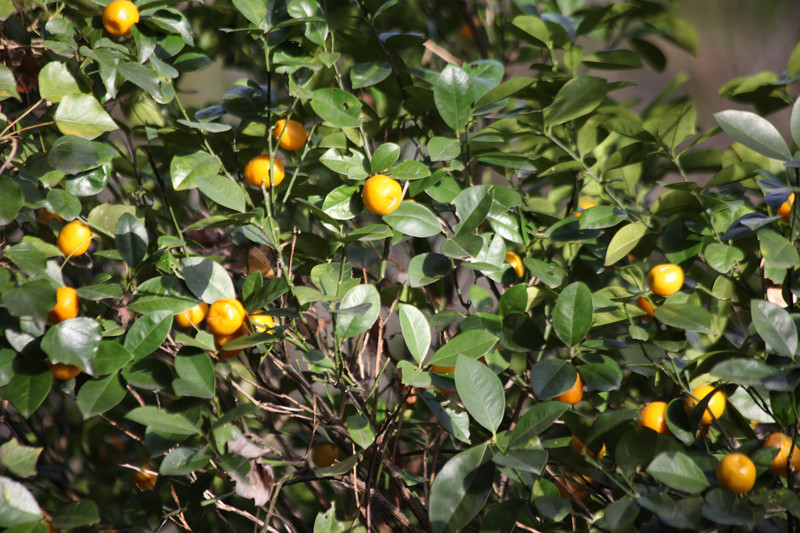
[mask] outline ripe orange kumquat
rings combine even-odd
[[[207,324],[212,333],[219,335],[230,335],[237,331],[242,325],[246,317],[246,312],[241,302],[234,298],[225,298],[216,301],[210,307],[206,319]]]
[[[141,472],[137,471],[131,476],[131,480],[134,485],[138,490],[142,491],[146,491],[151,490],[155,487],[158,475],[147,472]]]
[[[128,35],[133,24],[138,23],[140,19],[139,9],[134,3],[128,0],[114,0],[105,7],[102,16],[103,24],[106,30],[109,33],[115,36],[123,36]]]
[[[505,254],[504,261],[510,264],[519,279],[524,275],[524,267],[521,259],[519,255],[511,251],[507,251]]]
[[[786,434],[779,432],[773,432],[764,440],[764,446],[778,448],[779,452],[773,459],[768,470],[772,474],[778,476],[787,476],[787,464],[790,464],[792,472],[800,471],[800,448],[793,444],[791,438]],[[791,452],[791,461],[788,459]]]
[[[51,373],[56,380],[66,381],[74,378],[81,373],[81,369],[74,365],[59,363],[49,363]]]
[[[742,494],[747,492],[754,486],[756,475],[756,471],[754,463],[748,456],[738,452],[734,452],[724,457],[718,464],[716,468],[716,476],[721,486],[737,494]]]
[[[590,448],[585,448],[583,442],[579,440],[578,436],[573,435],[572,448],[578,453],[582,455],[585,453],[590,457],[600,459],[606,454],[606,447],[604,442],[599,452],[595,453]]]
[[[92,238],[92,233],[90,228],[85,224],[78,220],[73,220],[64,226],[59,233],[57,240],[57,246],[62,253],[66,256],[76,257],[85,253],[90,246]]]
[[[242,348],[238,349],[225,350],[224,347],[231,342],[243,336],[247,335],[248,332],[244,323],[238,330],[233,333],[224,335],[220,334],[214,334],[214,340],[215,346],[218,351],[218,356],[222,359],[230,359],[234,358],[242,352]]]
[[[289,151],[294,151],[300,149],[305,143],[307,139],[307,134],[305,129],[302,124],[294,120],[281,119],[277,121],[273,129],[273,135],[283,149]]]
[[[179,326],[186,328],[194,327],[200,325],[205,318],[208,312],[209,306],[206,302],[200,302],[186,311],[175,315],[175,319]]]
[[[794,202],[795,194],[791,193],[785,202],[782,203],[779,208],[779,214],[786,223],[789,224],[791,219],[791,214],[793,202]]]
[[[674,264],[669,263],[655,266],[649,272],[647,278],[647,283],[650,289],[657,295],[667,297],[679,291],[684,283],[684,273],[681,267]]]
[[[362,193],[362,198],[364,205],[370,212],[381,216],[386,215],[396,210],[400,205],[402,198],[402,188],[399,182],[388,176],[382,174],[378,174],[371,177],[365,182]]]
[[[714,392],[714,387],[707,385],[697,387],[693,391],[692,396],[687,396],[684,404],[684,408],[687,414],[700,402],[704,400],[709,394],[713,394],[702,417],[701,424],[706,425],[711,424],[715,418],[717,419],[721,417],[725,409],[726,405],[725,395],[720,391]]]
[[[260,333],[265,332],[274,333],[271,329],[275,326],[275,322],[272,316],[262,314],[249,315],[250,320],[254,326],[255,332]]]
[[[649,428],[663,435],[673,435],[667,424],[666,419],[666,415],[667,403],[662,401],[656,401],[648,404],[643,407],[640,413],[640,417],[638,420],[639,425]]]
[[[339,459],[339,448],[335,445],[329,442],[320,442],[315,444],[311,452],[311,460],[314,465],[318,467],[323,468],[333,465]]]
[[[54,308],[48,312],[48,319],[53,323],[57,323],[69,319],[77,317],[79,313],[79,301],[77,293],[75,289],[71,287],[61,287],[57,289],[57,302]]]
[[[576,380],[571,388],[565,392],[555,397],[556,400],[573,405],[578,403],[582,400],[583,392],[583,385],[579,372],[576,376]]]
[[[272,186],[278,186],[283,180],[285,176],[285,168],[283,163],[280,159],[276,158],[272,161],[269,155],[263,154],[252,158],[245,167],[244,172],[245,180],[254,187],[260,188],[263,184],[266,189]],[[270,167],[272,164],[272,184],[270,184]]]

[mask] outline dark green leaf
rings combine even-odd
[[[217,175],[206,175],[202,176],[195,176],[194,180],[201,193],[213,201],[220,205],[239,212],[244,212],[246,204],[245,196],[241,188],[234,182],[227,178]]]
[[[656,456],[646,469],[647,473],[651,475],[658,481],[674,489],[693,494],[698,494],[710,486],[702,470],[693,459],[684,453],[669,451]]]
[[[106,378],[98,380],[92,380],[87,382],[82,385],[78,392],[77,399],[77,404],[84,420],[86,420],[111,409],[120,403],[124,398],[126,394],[126,390],[120,385],[117,374],[112,374]]]
[[[544,122],[550,127],[567,122],[588,114],[598,107],[605,97],[608,87],[607,83],[604,79],[587,76],[579,76],[569,81],[560,89],[551,105],[544,110]]]
[[[89,374],[93,374],[93,361],[102,337],[100,325],[96,320],[84,317],[79,317],[60,322],[48,329],[42,341],[42,350],[47,353],[51,362],[73,365],[77,366]]]
[[[541,400],[554,398],[567,391],[575,384],[578,375],[574,366],[567,361],[558,359],[545,359],[535,364],[531,369],[531,380],[534,395]]]
[[[173,359],[178,378],[173,381],[173,389],[178,396],[189,396],[209,399],[215,397],[215,376],[213,364],[207,352],[203,351],[192,355],[178,355]]]
[[[145,257],[149,240],[145,227],[137,218],[129,213],[124,213],[119,219],[115,233],[115,240],[117,249],[124,260],[133,268]]]
[[[159,474],[164,475],[172,475],[177,476],[190,474],[207,466],[211,458],[201,450],[193,448],[183,447],[178,447],[170,452],[164,459],[159,468]]]
[[[413,257],[409,263],[408,267],[409,285],[412,287],[420,287],[428,285],[442,278],[452,270],[452,265],[449,259],[441,254],[431,253],[424,253]]]
[[[199,433],[199,429],[187,419],[183,415],[168,413],[153,406],[142,406],[133,409],[125,415],[125,418],[143,425],[150,430],[169,434],[180,435],[193,435]]]
[[[442,232],[441,224],[431,210],[423,205],[412,202],[402,202],[396,210],[389,214],[383,216],[383,220],[390,226],[401,233],[414,237],[423,238],[431,237]]]
[[[219,263],[203,257],[188,257],[181,260],[184,278],[186,284],[195,296],[205,302],[211,304],[220,299],[229,298],[236,298],[236,292],[229,273]]]
[[[458,134],[462,132],[470,118],[475,98],[475,91],[472,81],[465,71],[454,65],[447,65],[435,83],[433,90],[436,108],[445,123]]]
[[[373,285],[362,284],[352,288],[343,297],[339,308],[337,317],[338,333],[340,338],[344,339],[356,336],[368,330],[378,318],[380,311],[380,297],[376,289]],[[363,305],[363,309],[355,313],[348,312],[358,306],[359,310]]]
[[[553,311],[553,328],[559,338],[570,347],[581,343],[591,327],[593,310],[591,292],[587,286],[581,282],[575,282],[564,288],[558,298]]]
[[[5,176],[0,176],[0,226],[5,226],[15,219],[23,204],[22,190],[16,182],[10,178]]]
[[[455,378],[456,388],[466,409],[479,424],[494,434],[502,421],[505,408],[505,397],[502,384],[494,372],[484,364],[472,358],[461,355],[456,359]]]
[[[354,443],[363,449],[367,449],[375,440],[375,434],[374,430],[368,421],[363,417],[359,415],[351,415],[345,419],[345,425]]]
[[[463,355],[472,359],[477,359],[486,354],[497,346],[499,340],[496,336],[485,330],[480,329],[463,332],[457,335],[451,339],[437,350],[428,364],[446,367],[455,366],[459,355]]]
[[[392,70],[390,63],[386,62],[368,62],[366,63],[358,63],[353,66],[350,71],[350,77],[352,88],[356,89],[373,86],[388,78],[391,74]]]
[[[361,102],[349,93],[340,89],[334,88],[322,88],[314,91],[311,106],[315,113],[328,122],[335,126],[346,128],[355,128],[359,127],[361,123],[359,117],[361,109]]]
[[[163,343],[167,336],[172,325],[172,315],[168,313],[159,312],[157,313],[148,313],[138,318],[132,325],[125,336],[124,347],[133,355],[135,359],[140,359],[153,353]]]
[[[426,357],[431,344],[431,328],[425,316],[420,310],[409,304],[399,303],[399,318],[404,341],[410,353],[419,364],[423,363]]]
[[[197,299],[186,287],[181,279],[171,276],[163,276],[149,279],[140,285],[132,297],[128,306],[131,311],[141,313],[168,312],[174,315],[185,311],[196,305]]]
[[[53,378],[48,368],[44,363],[31,361],[22,361],[16,359],[13,366],[14,374],[7,387],[6,396],[13,406],[23,417],[28,418],[42,403],[47,396],[51,388]],[[0,517],[4,513],[0,512]]]
[[[752,320],[757,332],[766,343],[768,352],[788,357],[794,357],[798,347],[798,336],[797,329],[789,313],[780,307],[767,301],[761,300],[751,300],[751,306]]]

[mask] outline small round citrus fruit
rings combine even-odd
[[[640,413],[640,417],[638,421],[639,425],[649,428],[661,434],[668,435],[673,435],[667,424],[666,419],[666,415],[667,403],[662,401],[656,401],[648,404],[643,407]]]
[[[575,214],[576,218],[577,217],[581,216],[582,212],[598,205],[598,202],[594,201],[590,199],[585,198],[580,200],[578,204],[578,208]]]
[[[277,121],[273,129],[273,136],[279,141],[279,145],[284,149],[288,151],[294,151],[300,149],[305,143],[307,139],[307,134],[305,129],[302,124],[294,120],[281,119]]]
[[[737,494],[742,494],[747,492],[754,486],[756,475],[756,470],[753,461],[747,456],[741,453],[735,452],[724,457],[718,464],[716,468],[716,475],[719,482],[722,487],[730,490]]]
[[[285,176],[285,169],[284,165],[280,159],[276,158],[272,161],[268,155],[262,154],[251,159],[244,168],[244,176],[247,182],[251,185],[259,188],[263,185],[267,188],[271,187],[269,176],[271,163],[273,168],[272,177],[272,185],[277,186],[282,182]]]
[[[105,7],[102,16],[103,24],[106,30],[111,34],[115,36],[124,36],[129,34],[132,25],[139,22],[139,9],[134,3],[128,0],[114,0]]]
[[[637,307],[639,308],[647,314],[654,317],[654,308],[651,302],[646,298],[642,296],[642,297],[637,298],[636,303]]]
[[[81,373],[81,369],[74,365],[59,363],[49,363],[51,373],[55,379],[66,381],[74,378]]]
[[[77,257],[85,253],[88,249],[91,243],[92,235],[91,229],[85,224],[78,220],[73,220],[64,226],[59,233],[57,240],[57,246],[62,253],[67,256]]]
[[[208,313],[209,305],[204,302],[200,302],[184,312],[175,315],[175,319],[179,326],[186,328],[195,327],[202,323]]]
[[[790,223],[791,213],[793,202],[795,197],[794,193],[791,193],[786,201],[781,204],[779,208],[779,214],[786,223]]]
[[[249,317],[253,323],[254,327],[256,333],[268,332],[271,334],[274,332],[269,328],[273,328],[275,324],[273,317],[269,315],[261,314],[256,314]]]
[[[226,298],[215,301],[210,307],[206,319],[208,326],[213,333],[219,335],[229,335],[237,331],[242,325],[246,316],[246,312],[242,304],[237,299],[231,298]]]
[[[714,392],[714,387],[709,385],[704,385],[698,387],[693,390],[692,396],[687,396],[684,405],[685,410],[688,414],[692,409],[695,406],[713,392],[713,394],[702,417],[701,424],[706,425],[711,424],[715,418],[720,418],[725,410],[726,404],[726,400],[724,394],[720,391]]]
[[[772,474],[778,476],[787,476],[787,463],[789,463],[789,455],[791,450],[791,472],[800,471],[800,448],[793,444],[791,438],[785,434],[780,432],[774,432],[767,437],[763,445],[780,449],[778,453],[773,459],[768,470]]]
[[[53,323],[57,323],[69,319],[77,317],[79,312],[79,303],[77,293],[75,289],[70,287],[59,287],[56,294],[57,302],[54,308],[48,312],[48,319]]]
[[[232,359],[241,353],[243,349],[237,349],[225,350],[224,347],[231,342],[243,336],[247,335],[247,330],[244,324],[241,327],[231,334],[215,334],[214,337],[215,346],[218,350],[218,354],[221,359]]]
[[[606,451],[606,447],[604,443],[602,445],[600,451],[595,454],[591,449],[585,448],[583,443],[579,439],[577,436],[573,435],[572,448],[578,453],[582,455],[585,453],[590,457],[600,459],[605,455]]]
[[[519,255],[511,251],[507,251],[505,254],[504,261],[510,264],[519,279],[524,275],[524,267],[521,259]]]
[[[459,31],[459,35],[461,39],[466,40],[472,40],[474,37],[474,32],[472,28],[469,24],[465,23],[461,27]]]
[[[446,366],[432,365],[430,370],[431,372],[440,373],[453,373],[455,370],[455,366]]]
[[[571,388],[565,392],[555,397],[555,400],[574,405],[580,402],[583,395],[582,382],[579,372],[576,376],[576,380]]]
[[[339,459],[339,448],[334,444],[327,442],[320,442],[315,444],[311,452],[311,460],[314,465],[318,467],[323,468],[333,465]]]
[[[669,263],[659,265],[651,269],[647,277],[647,283],[650,288],[655,294],[666,297],[678,292],[684,283],[684,273],[681,267],[674,264]]]
[[[64,220],[58,215],[50,212],[43,208],[40,209],[38,209],[36,213],[38,221],[44,224],[49,225],[53,219],[60,221]]]
[[[362,199],[366,208],[373,213],[381,216],[389,214],[399,207],[402,197],[402,188],[399,182],[388,176],[382,174],[378,174],[369,178],[365,184],[362,193]]]

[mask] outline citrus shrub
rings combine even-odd
[[[793,447],[798,430],[797,234],[791,212],[798,181],[800,47],[770,50],[781,70],[736,78],[714,91],[713,118],[681,91],[682,76],[632,98],[635,80],[666,68],[676,53],[697,53],[696,33],[666,1],[439,2],[393,1],[0,2],[4,54],[0,70],[0,391],[0,528],[10,531],[351,531],[648,531],[790,531],[798,508]],[[790,124],[784,132],[763,117],[782,109]]]

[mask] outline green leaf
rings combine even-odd
[[[658,454],[646,468],[647,473],[651,475],[658,481],[674,489],[692,494],[698,494],[710,486],[701,468],[685,453],[674,451],[667,451]]]
[[[459,67],[450,64],[446,66],[436,81],[433,88],[434,100],[436,108],[445,123],[458,134],[463,131],[471,116],[473,105],[475,101],[475,91],[472,81],[467,73]]]
[[[615,70],[620,69],[635,69],[642,68],[642,62],[638,54],[630,50],[622,49],[613,49],[609,50],[604,50],[583,56],[582,62],[591,68]]]
[[[373,86],[381,82],[390,76],[392,71],[390,62],[366,62],[364,63],[358,63],[353,66],[350,71],[350,77],[352,88],[356,89]]]
[[[402,335],[406,345],[413,358],[421,365],[424,361],[430,348],[431,342],[431,327],[426,317],[420,310],[410,304],[399,303],[399,316]]]
[[[800,260],[797,250],[789,240],[773,230],[763,230],[758,232],[759,246],[764,257],[767,268],[782,269],[794,268]]]
[[[796,145],[800,146],[800,97],[795,102],[792,108],[790,119],[790,129],[792,138]],[[799,46],[796,50],[800,50]],[[800,58],[800,55],[797,56]]]
[[[560,395],[572,388],[576,381],[578,375],[577,371],[573,365],[567,361],[559,359],[544,359],[534,365],[531,369],[531,380],[533,392],[536,397],[541,400],[550,399]]]
[[[442,278],[452,271],[452,266],[451,261],[446,257],[440,254],[434,253],[423,253],[412,258],[408,266],[408,273],[409,285],[412,287],[420,287],[428,285]]]
[[[400,147],[394,143],[383,143],[375,149],[375,150],[370,161],[370,166],[372,174],[383,173],[393,166],[400,156]]]
[[[432,137],[427,145],[428,153],[431,160],[435,162],[440,161],[450,161],[456,159],[460,154],[460,146],[456,139],[445,137]]]
[[[18,525],[36,521],[40,519],[42,515],[40,507],[32,493],[22,484],[4,476],[0,476],[0,527],[12,527]]]
[[[537,449],[520,449],[513,450],[504,455],[495,455],[492,459],[495,464],[520,471],[525,472],[529,472],[537,476],[541,474],[547,464],[548,454],[546,451]]]
[[[190,474],[207,466],[211,458],[202,450],[194,448],[184,447],[178,447],[171,451],[164,459],[159,467],[159,474],[164,475],[173,475],[178,476]]]
[[[56,291],[51,282],[45,279],[36,279],[20,286],[2,291],[0,299],[11,315],[17,317],[32,317],[40,321],[44,322],[49,311],[56,306]],[[20,259],[14,259],[15,263],[20,264]]]
[[[520,417],[511,434],[509,442],[510,447],[517,445],[525,446],[530,441],[547,429],[567,411],[570,407],[568,404],[557,401],[546,401],[534,405]]]
[[[0,176],[0,226],[5,226],[15,219],[23,205],[23,200],[22,191],[19,185],[11,178],[4,176]]]
[[[664,112],[657,128],[657,134],[663,141],[667,147],[674,151],[678,145],[695,133],[696,128],[697,110],[691,102],[683,102],[667,108]]]
[[[359,100],[349,93],[337,88],[322,88],[314,91],[310,104],[315,113],[323,119],[335,126],[346,128],[358,128],[361,124],[359,117],[361,109],[361,104]]]
[[[360,415],[350,415],[345,420],[345,425],[354,443],[363,449],[367,449],[375,440],[375,434],[374,430],[368,421]]]
[[[441,253],[449,258],[458,259],[472,259],[476,258],[483,248],[483,240],[480,236],[472,234],[463,234],[445,241],[441,247]]]
[[[718,363],[711,369],[710,374],[716,378],[732,382],[744,386],[760,386],[763,379],[769,376],[781,373],[775,368],[768,365],[761,360],[748,358],[742,359],[737,358],[725,360]]]
[[[620,222],[627,219],[627,213],[623,211],[610,206],[597,205],[582,212],[579,221],[579,226],[581,230],[603,229],[615,226]]]
[[[192,423],[182,415],[176,414],[168,413],[153,406],[141,406],[133,409],[126,414],[125,418],[143,425],[152,431],[176,435],[192,435],[197,434],[201,431]]]
[[[328,193],[323,202],[321,208],[327,215],[337,220],[352,220],[362,210],[363,206],[360,196],[357,194],[360,186],[347,184],[337,187]]]
[[[14,375],[8,385],[5,396],[23,417],[28,418],[42,403],[47,396],[52,386],[53,377],[47,366],[43,362],[19,360],[19,357],[13,364]]]
[[[470,233],[476,229],[485,219],[492,207],[491,189],[489,186],[480,185],[470,187],[458,193],[452,202],[456,208],[456,212],[459,222],[453,229],[457,235]]]
[[[339,307],[337,317],[338,333],[340,338],[344,339],[353,337],[366,331],[377,321],[380,311],[380,297],[376,288],[372,285],[364,284],[352,288],[343,297]]]
[[[249,21],[265,31],[269,31],[269,26],[267,23],[267,4],[260,0],[233,0],[233,4],[238,11]]]
[[[553,310],[553,328],[559,338],[566,344],[571,347],[581,343],[591,327],[593,310],[591,290],[582,282],[574,282],[563,289],[557,300]]]
[[[0,65],[0,101],[12,97],[20,101],[19,95],[16,90],[17,84],[13,72],[9,68],[4,65]]]
[[[63,97],[69,94],[80,94],[81,92],[74,78],[67,68],[66,64],[60,61],[51,61],[45,65],[39,73],[38,78],[40,95],[44,99],[54,103],[60,102]]]
[[[712,243],[705,247],[704,254],[706,261],[711,268],[722,274],[726,274],[738,263],[744,261],[745,255],[743,251],[735,247],[720,243]]]
[[[557,93],[552,104],[544,109],[544,121],[548,128],[586,115],[598,107],[605,97],[609,85],[604,79],[588,76],[579,76],[566,83]]]
[[[429,506],[429,515],[432,531],[436,533],[455,532],[470,523],[483,507],[491,491],[494,474],[494,466],[491,461],[492,453],[486,444],[480,444],[456,455],[447,462],[437,475],[431,487]]]
[[[437,350],[428,364],[447,367],[456,365],[459,355],[462,355],[476,360],[498,346],[499,340],[496,336],[485,330],[481,329],[467,331],[459,334],[451,339]]]
[[[751,300],[751,315],[756,330],[766,344],[768,352],[787,357],[794,357],[797,352],[798,344],[798,334],[797,329],[791,316],[787,311],[776,305],[764,300]]]
[[[457,359],[455,371],[455,378],[456,388],[466,409],[479,424],[494,434],[502,421],[505,408],[505,397],[502,384],[494,372],[482,363],[474,359],[460,355]]]
[[[396,210],[389,214],[383,216],[383,220],[390,226],[401,233],[414,237],[425,238],[440,234],[442,230],[441,224],[432,211],[425,206],[417,203],[404,201],[400,205]]]
[[[132,297],[128,306],[131,311],[141,313],[167,312],[174,315],[185,311],[197,304],[197,298],[188,291],[184,283],[178,278],[171,276],[162,276],[149,279],[140,285]]]
[[[49,360],[53,363],[61,363],[77,366],[89,374],[93,374],[93,361],[99,344],[102,338],[100,324],[94,319],[83,317],[79,317],[60,322],[48,329],[42,341],[42,350],[48,354]]]
[[[92,95],[82,94],[68,94],[63,96],[54,115],[56,125],[61,132],[66,135],[72,134],[87,139],[93,139],[106,132],[118,130],[118,126]]]
[[[230,275],[224,267],[215,261],[202,257],[190,257],[181,259],[181,264],[186,284],[195,296],[205,302],[211,304],[220,299],[227,298],[236,298],[236,292]]]
[[[164,363],[154,358],[146,358],[135,362],[131,365],[125,368],[122,373],[125,380],[131,386],[146,390],[161,390],[170,386],[172,378],[172,374],[170,368]]]
[[[477,109],[499,101],[509,97],[532,85],[536,82],[536,78],[524,77],[516,77],[508,80],[496,87],[492,89],[481,97],[475,105]],[[441,159],[444,160],[453,158]]]
[[[567,499],[554,495],[544,495],[536,498],[533,503],[539,514],[551,521],[556,522],[562,522],[567,516],[571,509],[571,504]]]
[[[119,252],[123,259],[131,267],[135,267],[145,257],[149,240],[145,227],[137,218],[129,213],[125,213],[119,218],[115,232],[115,241]]]
[[[126,390],[120,385],[117,373],[114,373],[103,379],[89,381],[83,384],[79,390],[77,396],[77,404],[84,420],[88,419],[105,412],[113,408],[123,400],[126,394]]]
[[[777,128],[764,118],[752,112],[740,110],[727,110],[714,114],[714,117],[725,132],[736,141],[764,156],[784,161],[792,159],[791,153],[786,143]]]
[[[389,170],[389,174],[394,178],[398,180],[418,180],[427,177],[431,175],[430,169],[422,162],[413,160],[406,160],[396,165]]]
[[[335,502],[331,502],[331,507],[323,513],[322,511],[318,512],[314,522],[313,533],[345,533],[348,529],[346,525],[336,520],[336,509]]]
[[[712,324],[712,315],[704,309],[696,305],[679,303],[668,302],[655,308],[655,318],[667,325],[684,330],[710,334],[713,333]]]
[[[200,192],[208,198],[220,205],[239,212],[245,212],[246,201],[244,193],[240,187],[234,182],[227,178],[217,175],[206,175],[202,176],[195,176],[194,180]]]
[[[177,355],[174,359],[174,367],[179,377],[173,381],[173,389],[178,396],[188,396],[209,399],[215,397],[215,378],[214,367],[208,352],[202,351],[191,355]]]
[[[635,248],[647,232],[647,228],[644,224],[638,223],[630,223],[617,231],[609,243],[604,264],[607,266],[613,265],[624,257]]]
[[[459,440],[466,443],[470,443],[469,419],[469,415],[461,409],[457,411],[450,407],[448,402],[443,403],[436,399],[429,392],[425,392],[420,395],[426,405],[433,414],[444,429],[454,437]]]
[[[14,437],[0,446],[0,463],[12,473],[19,477],[26,478],[36,475],[36,464],[41,453],[44,448],[27,446],[21,445]]]
[[[196,188],[197,184],[195,180],[198,177],[217,176],[221,170],[221,167],[218,159],[207,152],[198,150],[179,154],[173,157],[170,163],[170,173],[171,181],[175,190],[186,190]]]
[[[172,326],[172,314],[161,312],[156,313],[149,313],[140,317],[132,324],[125,337],[123,346],[132,353],[135,359],[140,359],[149,355],[156,351],[166,338]]]
[[[525,39],[535,46],[546,48],[550,48],[552,44],[552,39],[550,31],[544,21],[540,17],[529,15],[521,15],[516,17],[512,21],[512,25],[521,30],[531,39]]]
[[[75,135],[66,135],[57,139],[53,144],[47,155],[47,161],[53,167],[63,172],[70,174],[74,174],[94,168],[99,165],[99,156],[92,142]]]

